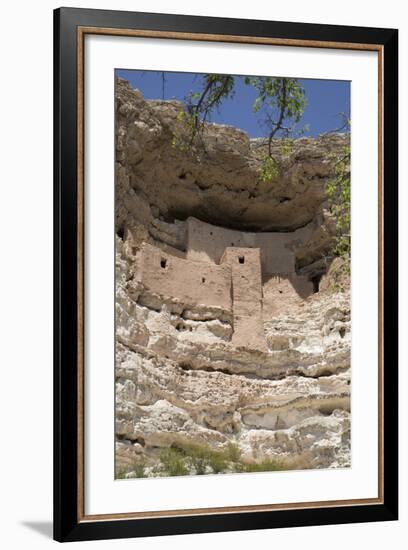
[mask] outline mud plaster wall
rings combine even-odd
[[[289,314],[300,304],[314,292],[313,283],[305,276],[298,275],[294,273],[286,276],[276,275],[269,278],[263,285],[263,314],[265,319],[269,319],[276,316]]]
[[[227,265],[217,265],[208,263],[192,261],[191,259],[183,259],[167,253],[149,244],[145,243],[137,254],[135,278],[144,285],[145,289],[155,294],[189,305],[201,305],[209,307],[218,307],[231,312],[231,268]]]
[[[263,327],[262,310],[262,279],[260,255],[260,250],[248,248],[227,247],[221,261],[222,265],[229,265],[231,270],[232,284],[233,330],[232,343],[237,346],[243,346],[247,348],[260,349],[267,352],[267,346]]]
[[[298,231],[287,233],[266,232],[258,233],[244,232],[212,225],[190,217],[187,221],[187,258],[195,261],[219,263],[226,248],[230,247],[259,248],[263,275],[268,274],[295,273],[295,255],[291,247],[302,238],[307,231]]]

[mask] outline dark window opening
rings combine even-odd
[[[231,243],[232,248],[234,245],[234,243]]]
[[[341,327],[339,331],[340,337],[343,338],[344,338],[346,331],[347,330],[343,327]]]
[[[211,237],[213,234],[213,232],[211,230],[210,233]]]
[[[311,281],[313,286],[313,293],[317,293],[319,292],[319,288],[321,277],[322,276],[316,276],[312,278],[311,277]]]
[[[162,258],[160,262],[161,268],[164,268],[162,269],[166,268],[167,264],[167,260],[163,258]]]
[[[118,228],[117,233],[118,237],[122,239],[123,241],[124,239],[124,228],[122,227],[120,228]]]
[[[239,256],[239,257],[238,259],[240,264],[244,264],[245,260],[244,256]]]
[[[137,248],[138,247],[134,246],[132,248],[132,254],[135,256],[137,252]]]
[[[204,283],[205,283],[206,280],[205,277],[202,277],[201,282]]]

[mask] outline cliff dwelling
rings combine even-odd
[[[263,284],[269,281],[269,293],[275,293],[275,303],[271,305],[277,310],[294,297],[307,298],[314,290],[314,283],[304,276],[295,273],[295,251],[301,239],[308,235],[308,229],[286,233],[252,233],[215,226],[191,217],[185,221],[185,242],[181,250],[168,245],[162,248],[144,242],[135,257],[135,281],[143,286],[145,294],[160,296],[167,302],[182,304],[187,308],[205,307],[209,309],[220,309],[232,315],[232,329],[231,344],[237,347],[245,347],[266,352],[268,348],[263,326]]]

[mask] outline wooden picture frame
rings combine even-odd
[[[386,29],[142,13],[63,8],[54,11],[54,323],[54,538],[59,541],[66,541],[271,528],[280,527],[394,520],[398,518],[397,373],[397,210],[398,92],[398,31]],[[86,307],[84,280],[84,233],[87,229],[84,206],[86,152],[84,146],[84,39],[89,35],[199,41],[227,43],[375,52],[378,57],[378,189],[379,193],[378,214],[379,287],[378,292],[378,494],[375,498],[248,505],[243,502],[239,506],[93,515],[86,514],[85,503],[84,451],[87,434],[84,430],[85,399],[84,380],[86,366],[84,347],[84,311]]]

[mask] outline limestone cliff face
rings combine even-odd
[[[180,123],[179,102],[147,101],[123,80],[117,81],[116,258],[116,446],[117,470],[137,476],[137,464],[143,464],[143,475],[165,475],[160,469],[159,458],[161,451],[195,443],[221,452],[234,444],[244,465],[274,459],[296,468],[346,467],[350,465],[350,303],[348,275],[329,256],[334,236],[334,223],[328,212],[324,187],[333,167],[332,155],[339,152],[349,138],[340,134],[296,140],[290,151],[283,151],[278,139],[274,144],[274,155],[280,159],[281,175],[275,183],[261,183],[259,178],[263,141],[249,140],[246,134],[236,128],[209,124],[205,132],[205,156],[196,157],[173,147]],[[193,464],[189,473],[199,473]]]

